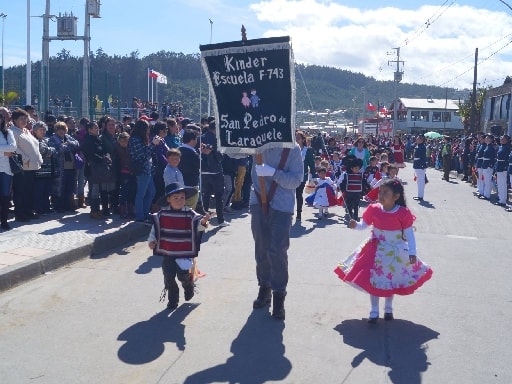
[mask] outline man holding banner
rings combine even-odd
[[[290,240],[290,231],[295,202],[295,190],[303,180],[303,164],[300,150],[294,141],[295,91],[294,66],[289,36],[265,39],[245,40],[204,46],[200,47],[203,67],[212,90],[213,103],[216,120],[218,149],[233,157],[244,157],[250,154],[254,155],[252,175],[254,182],[250,197],[251,227],[255,244],[256,272],[260,291],[253,305],[254,309],[266,307],[272,300],[272,317],[283,320],[285,316],[284,304],[288,279],[288,251]]]

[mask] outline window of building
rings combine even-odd
[[[451,112],[442,112],[442,116],[443,122],[451,122]]]
[[[420,117],[421,121],[425,122],[429,122],[429,111],[421,111]]]
[[[421,112],[419,111],[411,111],[411,120],[414,121],[420,121],[421,117]]]
[[[432,122],[440,122],[441,120],[441,112],[433,112],[432,115]]]

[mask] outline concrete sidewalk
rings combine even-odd
[[[107,219],[101,220],[94,220],[89,217],[89,208],[78,210],[76,214],[56,214],[46,215],[26,223],[21,223],[11,220],[8,224],[14,229],[0,233],[0,293],[22,283],[80,259],[93,256],[123,244],[137,241],[148,235],[150,229],[148,225],[120,219],[118,215],[113,215]]]

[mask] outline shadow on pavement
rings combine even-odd
[[[426,200],[424,200],[417,203],[423,207],[431,209],[436,209],[434,205],[428,201]]]
[[[293,238],[298,238],[302,236],[304,236],[312,232],[315,228],[314,226],[308,228],[304,226],[303,227],[302,221],[296,220],[292,225],[290,231],[290,237]]]
[[[429,347],[424,344],[438,337],[439,333],[427,327],[404,320],[385,321],[381,319],[376,325],[368,324],[366,319],[360,320],[346,320],[334,328],[343,338],[344,343],[358,349],[363,350],[350,362],[354,370],[366,359],[377,365],[390,368],[388,375],[393,384],[422,384],[421,373],[427,371],[429,364],[426,352]]]
[[[158,313],[148,320],[142,321],[131,326],[120,334],[117,340],[122,340],[127,341],[118,349],[118,356],[120,360],[128,364],[137,365],[144,364],[156,360],[164,351],[166,342],[170,342],[175,343],[178,350],[184,351],[186,343],[185,334],[185,327],[181,322],[200,304],[191,304],[187,303],[182,305],[169,315],[169,310],[165,310]]]
[[[150,273],[153,269],[157,269],[161,268],[162,264],[162,256],[158,256],[152,255],[147,258],[145,262],[140,265],[135,271],[136,274],[146,274]]]
[[[270,317],[268,312],[262,309],[253,311],[237,337],[232,343],[230,351],[234,354],[225,363],[203,370],[191,375],[185,380],[184,384],[227,382],[231,383],[260,384],[272,381],[280,381],[285,379],[291,371],[292,366],[290,361],[284,356],[285,350],[282,334],[285,326],[284,322],[276,320]]]

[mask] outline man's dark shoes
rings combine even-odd
[[[384,320],[385,320],[389,321],[394,319],[393,314],[394,313],[385,313],[384,316]]]
[[[272,295],[271,293],[271,289],[268,287],[261,287],[260,286],[259,291],[257,298],[253,301],[253,309],[256,309],[264,307],[270,304]]]
[[[169,301],[167,305],[167,309],[168,309],[172,311],[174,311],[178,306],[178,302],[176,301]]]
[[[272,317],[279,320],[284,320],[285,318],[285,311],[284,306],[285,294],[281,293],[277,293],[275,292],[273,293],[272,304]]]
[[[192,299],[193,298],[195,293],[194,290],[195,287],[194,284],[189,284],[191,285],[186,285],[184,288],[184,295],[185,301],[188,301]]]
[[[378,317],[369,317],[368,319],[368,323],[371,324],[376,324],[378,319]]]

